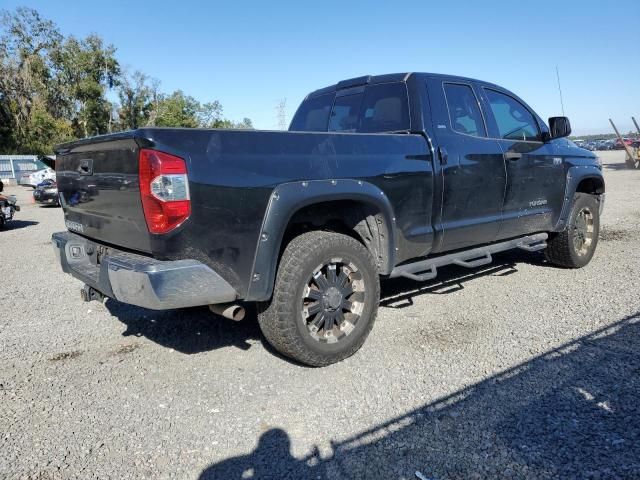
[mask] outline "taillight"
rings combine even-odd
[[[177,227],[189,217],[191,209],[185,160],[181,158],[159,151],[148,149],[141,149],[139,153],[139,177],[141,198],[145,217],[148,228],[151,233],[160,234],[165,233]]]

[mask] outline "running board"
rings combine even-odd
[[[533,235],[527,236],[459,252],[431,258],[421,261],[395,267],[389,276],[392,278],[399,277],[403,277],[418,281],[424,281],[432,279],[437,276],[437,268],[447,265],[453,264],[468,268],[473,268],[485,265],[491,263],[493,259],[492,254],[513,249],[521,249],[530,252],[541,250],[547,247],[546,241],[548,237],[548,233],[540,233]]]

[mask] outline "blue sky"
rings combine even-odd
[[[630,116],[640,119],[640,9],[637,1],[623,0],[606,2],[561,0],[552,2],[406,1],[402,2],[344,1],[198,2],[190,0],[122,1],[26,1],[0,0],[0,7],[30,6],[58,24],[64,34],[83,36],[94,31],[116,46],[120,63],[132,70],[138,69],[160,80],[163,91],[181,89],[202,101],[220,100],[226,116],[235,120],[250,116],[257,128],[277,128],[276,106],[279,100],[286,97],[288,120],[307,92],[354,76],[405,71],[422,71],[463,75],[498,83],[523,97],[543,118],[561,113],[555,70],[559,66],[565,109],[576,134],[610,132],[607,118],[612,117],[625,132],[632,128]]]

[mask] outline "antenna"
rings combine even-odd
[[[279,102],[276,107],[276,113],[279,130],[287,130],[286,109],[286,98],[282,98]]]
[[[565,114],[563,100],[559,72],[557,64],[556,66],[556,70],[557,80],[560,98],[562,113],[563,116],[565,116]]]

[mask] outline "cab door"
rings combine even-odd
[[[434,77],[427,80],[435,140],[436,158],[442,179],[442,194],[440,211],[435,214],[436,224],[440,239],[434,247],[433,252],[453,250],[494,241],[499,230],[506,178],[503,152],[497,140],[489,137],[480,102],[474,84],[453,80],[444,80],[440,77]]]
[[[565,183],[564,168],[561,157],[555,153],[553,142],[543,142],[543,131],[544,125],[526,105],[513,95],[501,89],[485,86],[482,93],[486,108],[490,135],[497,138],[505,158],[507,183],[504,200],[502,225],[498,234],[499,240],[532,233],[551,230],[557,221],[558,207],[563,202]]]

